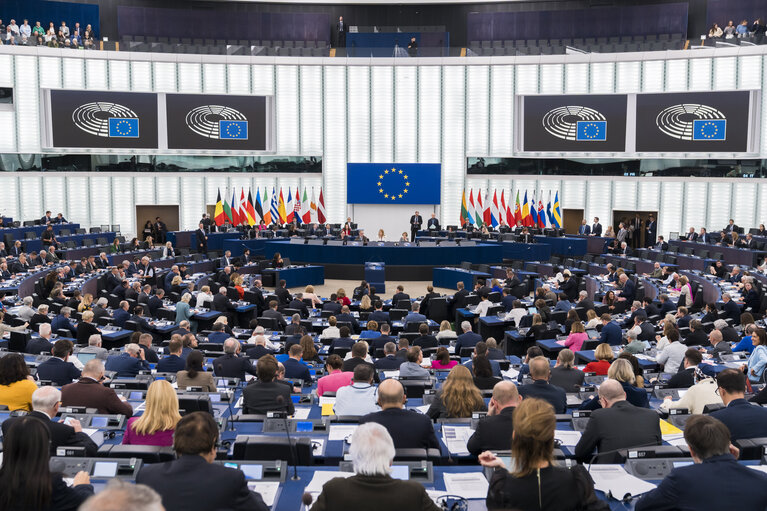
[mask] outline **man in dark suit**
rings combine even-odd
[[[508,450],[511,444],[512,426],[512,415],[515,408],[521,401],[516,385],[508,381],[503,381],[496,384],[493,388],[493,394],[489,404],[487,416],[479,420],[475,431],[467,443],[468,452],[477,457],[481,452],[488,450]]]
[[[657,223],[653,215],[650,215],[645,223],[645,246],[650,247],[654,245],[655,243],[657,232]],[[634,235],[638,236],[638,232]]]
[[[425,323],[421,323],[419,327],[419,337],[414,339],[412,345],[421,347],[422,349],[427,348],[437,348],[439,345],[439,343],[435,336],[429,335],[429,326]]]
[[[701,321],[696,319],[691,321],[689,327],[690,330],[682,342],[688,346],[699,346],[706,347],[711,346],[706,332]]]
[[[388,342],[383,346],[384,355],[386,356],[375,361],[375,366],[376,370],[398,370],[400,366],[405,360],[395,356],[397,348],[395,342]]]
[[[164,507],[169,510],[206,511],[213,509],[225,509],[235,511],[269,511],[259,494],[249,490],[244,475],[241,471],[213,463],[216,457],[219,432],[218,427],[212,415],[206,412],[193,412],[182,417],[175,428],[173,446],[178,458],[174,461],[143,466],[137,477],[136,482],[150,487],[161,495]],[[205,484],[190,485],[190,481],[205,481]]]
[[[236,325],[236,307],[227,296],[227,288],[223,286],[219,288],[219,292],[214,296],[212,309],[220,312],[227,317],[228,324],[232,326]]]
[[[508,312],[512,310],[514,306],[514,302],[518,299],[513,295],[511,293],[511,287],[504,287],[502,291],[502,297],[501,304],[504,308],[504,311],[508,313]]]
[[[619,278],[619,284],[620,290],[616,293],[619,297],[618,299],[622,301],[625,300],[630,303],[634,301],[636,287],[634,281],[630,278],[624,273]]]
[[[292,298],[291,293],[287,290],[286,285],[286,280],[280,280],[275,290],[275,294],[278,298],[280,304],[285,305],[289,304]]]
[[[667,242],[665,242],[664,238],[662,235],[657,238],[658,239],[657,243],[654,244],[654,248],[658,250],[663,252],[668,251],[669,246]]]
[[[161,221],[161,217],[156,217],[154,225],[154,229],[157,235],[156,242],[164,244],[166,241],[167,227],[165,223]]]
[[[203,223],[198,224],[198,229],[195,233],[196,248],[199,253],[207,254],[208,250],[208,237],[206,233],[205,227]]]
[[[449,311],[450,317],[454,317],[456,309],[465,307],[466,303],[466,297],[470,294],[469,290],[466,290],[462,281],[458,281],[456,285],[457,290],[454,294],[452,299],[449,303]]]
[[[550,372],[550,364],[548,359],[542,356],[538,356],[529,361],[530,375],[533,381],[533,384],[524,385],[519,388],[519,394],[524,398],[537,398],[542,399],[548,402],[554,407],[555,413],[561,414],[566,412],[566,393],[564,389],[548,383]]]
[[[145,353],[138,344],[131,343],[124,346],[124,352],[118,355],[112,355],[108,357],[105,367],[106,371],[116,371],[118,378],[134,378],[141,370],[151,370],[145,359]]]
[[[350,324],[352,333],[356,333],[359,334],[361,330],[358,322],[356,318],[352,315],[348,306],[342,306],[341,313],[336,315],[337,323],[345,322]]]
[[[440,229],[440,225],[439,221],[434,213],[432,213],[430,218],[427,222],[427,229],[431,231],[439,231]]]
[[[690,227],[688,232],[686,236],[686,240],[692,242],[697,241],[698,239],[698,233],[695,232],[694,227]]]
[[[68,340],[62,339],[55,342],[52,351],[53,357],[41,363],[37,368],[37,377],[41,380],[48,380],[52,381],[54,385],[59,386],[65,385],[70,383],[74,380],[80,378],[81,373],[68,359],[72,352],[73,344]]]
[[[236,339],[230,338],[225,341],[223,347],[225,355],[216,358],[213,362],[214,373],[216,377],[237,378],[245,381],[245,372],[256,377],[257,374],[249,358],[239,356],[241,348],[240,343]]]
[[[262,284],[262,280],[256,280],[253,282],[253,286],[250,290],[255,296],[251,298],[251,302],[256,305],[257,309],[257,316],[260,316],[265,310],[267,308],[263,292]]]
[[[243,414],[264,414],[275,411],[283,411],[290,415],[294,413],[294,406],[290,396],[291,387],[275,381],[278,369],[277,360],[272,356],[261,356],[256,365],[257,379],[249,383],[243,391]]]
[[[740,316],[741,312],[740,308],[736,302],[731,299],[730,293],[722,293],[722,302],[723,300],[722,310],[725,314],[725,319],[729,318],[732,320],[734,325],[740,324]]]
[[[717,374],[717,383],[720,396],[726,407],[711,413],[711,416],[721,421],[728,428],[733,442],[743,438],[767,437],[767,409],[753,405],[745,400],[746,378],[742,371],[735,369],[726,369]]]
[[[88,435],[83,432],[79,420],[68,418],[66,424],[62,421],[54,421],[59,410],[61,402],[61,391],[51,386],[43,386],[35,391],[32,395],[32,411],[27,415],[43,422],[50,432],[50,453],[55,456],[57,447],[85,447],[85,456],[92,457],[96,455],[98,447]],[[2,423],[2,430],[4,437],[13,424],[22,418],[14,417],[6,420]]]
[[[144,333],[150,333],[151,329],[151,326],[144,316],[144,307],[137,305],[134,309],[134,313],[129,320],[135,322],[138,326],[138,331]]]
[[[412,304],[412,311],[407,314],[403,319],[404,327],[406,327],[410,323],[427,323],[427,317],[420,313],[420,305],[417,301]]]
[[[54,333],[58,333],[58,330],[68,330],[73,338],[76,338],[77,333],[76,329],[69,319],[72,311],[72,309],[68,307],[62,307],[60,312],[51,322],[51,328]]]
[[[383,325],[385,323],[390,323],[390,317],[388,312],[383,312],[383,305],[382,301],[376,300],[374,304],[375,310],[368,315],[368,321],[376,321],[379,325]]]
[[[183,348],[183,341],[178,337],[177,339],[172,339],[169,344],[169,355],[159,360],[156,367],[157,372],[166,373],[177,373],[177,372],[185,369],[185,360],[181,356]]]
[[[51,337],[51,325],[48,323],[41,323],[38,328],[39,332],[39,337],[32,337],[27,343],[25,349],[25,353],[33,354],[37,355],[43,353],[46,355],[52,353],[53,343],[50,341]]]
[[[334,349],[339,348],[351,348],[355,343],[354,339],[350,338],[351,332],[349,327],[345,326],[340,327],[339,332],[340,337],[332,340],[328,351],[332,353]]]
[[[263,312],[262,316],[268,318],[272,318],[276,323],[276,328],[282,332],[288,326],[282,314],[277,310],[278,306],[278,302],[275,300],[271,300],[269,303],[269,308]]]
[[[591,231],[590,235],[593,236],[601,236],[602,232],[602,227],[600,223],[599,224],[599,219],[598,217],[594,217],[594,219],[593,223],[591,227]]]
[[[285,369],[285,378],[290,379],[300,379],[307,383],[312,383],[312,377],[308,366],[302,362],[303,348],[300,344],[293,344],[289,349],[289,358],[283,362]]]
[[[392,300],[392,306],[396,306],[399,301],[410,300],[410,295],[404,292],[404,286],[398,284],[397,288],[397,292],[393,295]]]
[[[95,408],[99,414],[120,414],[129,417],[133,416],[133,409],[128,402],[120,398],[113,389],[102,385],[104,377],[104,363],[99,359],[92,359],[86,363],[82,371],[82,375],[79,381],[64,386],[61,391],[61,401],[63,406],[83,406],[87,408]]]
[[[273,354],[273,351],[266,348],[266,338],[262,335],[257,335],[255,339],[255,346],[246,350],[246,356],[251,359],[257,360],[264,356]]]
[[[739,232],[739,227],[734,223],[734,219],[731,218],[728,223],[728,225],[722,230],[729,235],[730,235],[734,232]]]
[[[331,315],[337,315],[341,313],[342,304],[338,300],[337,302],[337,297],[335,293],[330,295],[329,300],[323,304],[322,309],[324,311],[330,311]]]
[[[682,506],[687,509],[767,509],[767,475],[738,463],[733,453],[730,434],[725,426],[712,415],[694,415],[685,423],[684,436],[695,464],[673,469],[657,487],[641,497],[634,508],[638,511],[664,510]]]
[[[587,224],[587,220],[583,219],[580,226],[579,227],[578,234],[581,235],[587,236],[591,234],[591,229],[589,225]]]
[[[150,317],[157,317],[157,311],[163,307],[163,300],[165,292],[163,288],[159,287],[155,290],[155,294],[150,297],[147,306]],[[215,297],[214,302],[215,304]]]
[[[695,383],[695,371],[702,360],[702,354],[696,349],[690,348],[686,350],[682,368],[668,380],[667,384],[669,388],[687,388],[692,387]],[[667,399],[673,397],[667,395]]]
[[[415,210],[415,214],[411,216],[410,220],[411,232],[411,241],[415,241],[417,233],[421,228],[423,221],[423,219],[419,212]]]
[[[397,380],[389,378],[384,380],[378,387],[378,403],[382,410],[359,418],[359,423],[375,422],[380,424],[386,428],[394,441],[395,448],[419,448],[423,449],[432,448],[439,449],[439,443],[434,433],[434,429],[431,420],[425,415],[412,411],[403,409],[406,399],[403,385]]]
[[[590,462],[595,448],[599,452],[610,451],[608,455],[598,456],[597,461],[601,463],[620,463],[620,456],[613,451],[618,449],[638,446],[661,445],[662,439],[658,415],[655,410],[637,407],[626,401],[626,394],[619,382],[608,378],[599,387],[599,398],[602,408],[593,411],[585,431],[575,448],[575,456],[579,461]]]
[[[463,333],[457,337],[455,348],[455,354],[460,355],[462,348],[474,348],[482,339],[481,335],[472,332],[471,324],[467,321],[463,321],[461,326]]]
[[[346,35],[348,28],[342,16],[341,16],[336,23],[335,27],[336,39],[336,48],[346,48]]]
[[[604,313],[601,317],[603,327],[600,333],[600,343],[606,343],[610,345],[618,345],[622,344],[622,333],[620,325],[612,320],[611,314]]]
[[[220,261],[220,267],[223,268],[230,266],[232,264],[231,251],[227,250],[221,258]]]
[[[121,328],[123,327],[126,321],[130,319],[131,315],[128,311],[129,307],[129,303],[126,301],[121,301],[118,308],[114,310],[113,317],[113,322],[114,326]]]
[[[297,293],[293,299],[288,303],[288,308],[298,310],[301,317],[305,319],[309,317],[309,313],[307,305],[303,301],[303,293]]]
[[[383,349],[386,343],[393,342],[396,346],[397,339],[389,335],[392,328],[386,323],[380,324],[380,331],[381,335],[378,337],[367,339],[367,341],[370,345],[370,354],[373,355],[376,353],[376,350]]]

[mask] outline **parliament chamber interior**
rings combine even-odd
[[[192,0],[5,0],[0,3],[0,267],[0,511],[289,511],[767,510],[767,67],[767,4],[762,0],[507,0]]]

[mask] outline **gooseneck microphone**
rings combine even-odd
[[[281,412],[285,427],[286,436],[288,441],[290,451],[294,461],[293,466],[293,475],[291,480],[296,481],[300,480],[300,477],[298,476],[297,469],[298,460],[297,449],[292,440],[290,434],[290,428],[289,423],[287,419],[287,411],[283,411],[285,412]],[[284,397],[280,395],[275,398],[277,403],[280,407],[284,407],[285,401]]]

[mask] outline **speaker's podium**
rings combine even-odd
[[[375,287],[376,293],[381,293],[385,292],[385,262],[366,262],[364,270],[365,279],[371,286]]]

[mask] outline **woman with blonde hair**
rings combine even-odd
[[[372,304],[369,295],[365,294],[361,298],[359,307],[360,311],[370,311],[372,308]]]
[[[93,302],[93,297],[91,293],[87,293],[83,296],[82,300],[77,307],[77,311],[81,313],[88,310],[91,310]]]
[[[431,419],[444,418],[470,418],[475,411],[486,411],[487,409],[479,389],[475,386],[472,374],[466,366],[458,365],[451,369],[441,389],[436,393],[435,398],[427,413]]]
[[[176,316],[175,321],[177,325],[186,320],[190,322],[191,333],[195,333],[197,329],[197,322],[192,319],[194,315],[190,309],[190,301],[193,296],[189,293],[184,293],[181,297],[180,301],[176,303]]]
[[[170,241],[167,241],[163,249],[163,253],[162,257],[165,258],[171,257],[175,257],[175,251]]]
[[[691,307],[693,303],[693,294],[691,285],[689,283],[689,279],[685,276],[681,276],[679,279],[680,291],[680,295],[678,303],[678,307],[684,306]]]
[[[453,330],[449,321],[444,319],[440,324],[439,332],[435,336],[438,341],[442,344],[448,344],[450,340],[457,339],[457,333]]]
[[[312,307],[314,308],[322,306],[322,302],[315,292],[315,288],[311,285],[307,285],[303,294],[303,299],[310,299],[312,302]]]
[[[626,401],[637,407],[649,408],[649,400],[647,392],[642,388],[637,388],[635,385],[636,377],[631,362],[625,358],[617,358],[612,363],[608,371],[607,375],[609,379],[615,380],[620,383],[626,396]],[[581,405],[579,409],[586,410],[593,410],[601,408],[599,396],[595,396]]]
[[[594,309],[590,309],[586,312],[587,318],[587,322],[585,326],[586,329],[596,329],[599,324],[601,324],[601,319],[597,315]]]
[[[609,344],[605,343],[601,343],[597,347],[594,354],[596,361],[588,363],[584,369],[584,372],[592,372],[600,376],[606,376],[610,367],[611,363],[614,358],[614,354]]]
[[[238,300],[242,300],[244,298],[244,294],[245,290],[243,286],[244,280],[243,276],[238,273],[233,273],[231,277],[231,281],[236,291],[238,296]]]
[[[480,454],[479,461],[482,466],[495,469],[490,479],[486,504],[488,509],[508,509],[573,511],[577,509],[587,509],[589,503],[598,502],[591,478],[581,464],[571,469],[556,466],[553,455],[556,418],[553,407],[547,402],[533,397],[523,400],[515,409],[513,415],[514,428],[511,434],[511,457],[515,464],[510,473],[505,466],[504,462],[489,451]]]
[[[337,294],[337,299],[341,301],[342,305],[349,306],[351,305],[351,300],[347,296],[345,290],[346,289],[340,288],[337,291],[336,296]]]
[[[210,305],[207,305],[208,307],[212,305],[213,297],[210,287],[207,284],[200,289],[200,291],[197,295],[196,303],[196,307],[204,307],[206,306],[206,302],[210,302]]]
[[[180,419],[178,398],[171,384],[166,380],[156,380],[149,387],[147,392],[144,413],[139,417],[129,418],[122,444],[138,445],[173,446],[173,435],[176,425]]]
[[[183,278],[179,275],[177,275],[172,278],[170,292],[172,293],[176,293],[180,296],[183,294],[185,289],[183,285]]]

